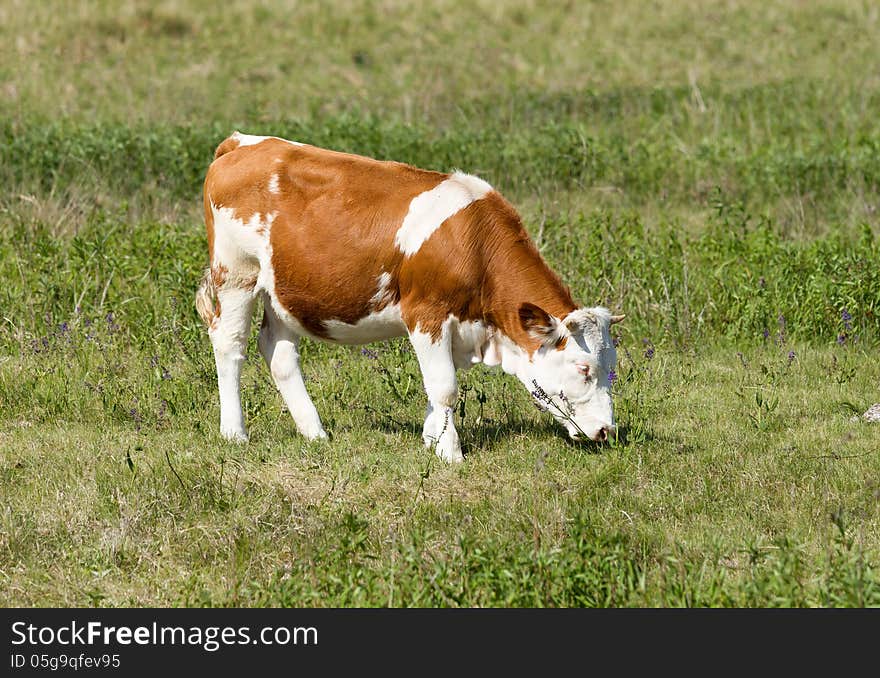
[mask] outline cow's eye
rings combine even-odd
[[[578,363],[577,368],[579,373],[584,376],[585,380],[590,380],[590,367],[588,363]]]

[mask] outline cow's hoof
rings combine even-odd
[[[246,443],[249,441],[249,437],[246,431],[240,429],[222,430],[221,428],[221,436],[228,441],[238,443]]]
[[[461,450],[452,451],[448,453],[443,453],[438,450],[437,454],[440,459],[447,463],[454,464],[462,463],[464,460]]]
[[[314,431],[303,432],[304,437],[310,441],[319,440],[327,440],[329,437],[325,430],[322,428]]]
[[[446,431],[436,445],[435,452],[439,458],[448,463],[459,463],[464,460],[457,431],[453,429],[450,431]]]

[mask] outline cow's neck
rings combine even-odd
[[[535,304],[557,318],[563,318],[577,308],[568,290],[546,263],[520,225],[521,236],[497,245],[488,267],[488,293],[484,301],[485,319],[518,347],[530,355],[538,346],[538,342],[523,329],[519,317],[520,306],[525,302]]]

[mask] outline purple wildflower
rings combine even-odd
[[[649,360],[651,360],[655,353],[655,348],[653,344],[650,339],[644,338],[641,342],[647,347],[644,353],[644,357]]]
[[[838,345],[844,345],[848,336],[844,333],[840,333],[838,336],[836,342],[837,340]]]
[[[769,339],[770,333],[770,331],[766,328],[765,328],[762,333],[763,339],[765,342]]]
[[[372,360],[377,360],[379,356],[377,352],[373,350],[366,348],[361,348],[361,354]]]
[[[565,395],[564,392],[560,391],[559,396],[570,416],[574,416],[574,407]]]
[[[852,318],[851,314],[844,308],[842,311],[841,316],[842,322],[843,320],[845,330],[850,331],[852,328],[851,322]]]
[[[796,355],[794,351],[790,350],[788,353],[787,360],[788,360],[787,365],[790,366],[795,359]]]
[[[135,427],[137,431],[141,430],[142,417],[136,407],[132,407],[129,412],[129,414],[135,422]]]
[[[617,378],[617,376],[616,372],[612,369],[613,370],[609,370],[608,377],[608,381],[611,386],[614,383]]]
[[[549,397],[541,386],[537,384],[536,380],[532,380],[532,384],[533,384],[535,388],[531,393],[533,397],[539,400],[544,401],[549,400]]]

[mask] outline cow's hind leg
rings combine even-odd
[[[229,440],[244,441],[248,440],[240,398],[240,381],[242,365],[245,358],[250,331],[251,319],[255,297],[252,289],[225,284],[215,288],[217,313],[211,322],[209,328],[209,335],[213,346],[217,371],[220,402],[220,434]]]
[[[306,389],[300,368],[298,348],[299,337],[286,326],[271,307],[269,300],[264,297],[264,315],[259,335],[258,345],[276,384],[301,434],[309,439],[327,438],[318,413]]]
[[[421,332],[418,328],[410,333],[410,338],[418,359],[428,400],[427,414],[423,430],[423,437],[426,447],[435,446],[435,452],[442,459],[448,462],[459,462],[463,460],[459,436],[454,424],[454,406],[457,399],[457,383],[452,353],[451,338],[448,326],[444,325],[439,337],[435,339],[429,334]]]

